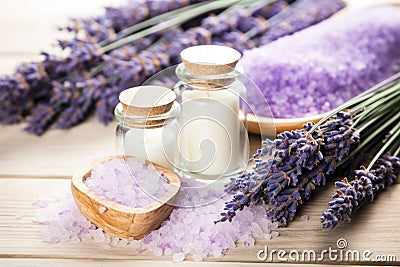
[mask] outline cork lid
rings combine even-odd
[[[168,112],[171,108],[176,98],[176,94],[170,89],[166,87],[158,86],[140,86],[136,87],[130,88],[121,92],[119,96],[119,100],[121,103],[125,112],[130,115],[137,116],[155,116],[163,114]]]
[[[180,54],[180,56],[188,72],[198,75],[215,75],[227,73],[231,72],[235,67],[241,56],[240,52],[232,48],[224,46],[216,45],[198,45],[200,46],[195,46],[184,49]]]

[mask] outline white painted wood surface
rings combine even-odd
[[[128,248],[115,248],[111,250],[104,250],[100,245],[92,243],[71,243],[49,244],[42,241],[36,229],[37,225],[32,221],[35,211],[31,204],[43,193],[50,195],[70,191],[69,179],[73,173],[94,159],[114,153],[114,123],[106,127],[97,122],[95,117],[69,131],[51,130],[41,138],[22,132],[23,124],[11,126],[0,126],[0,266],[119,266],[134,265],[169,266],[173,264],[170,257],[156,258],[147,251],[142,255],[134,255]],[[331,183],[324,193],[318,191],[313,198],[300,209],[298,218],[286,228],[280,229],[281,236],[270,241],[258,240],[255,248],[240,248],[229,250],[223,259],[210,259],[205,263],[183,262],[181,266],[196,266],[200,265],[217,266],[253,266],[258,261],[256,253],[266,245],[271,249],[295,249],[299,250],[310,249],[320,251],[329,247],[336,248],[336,240],[341,237],[347,240],[349,249],[370,250],[376,255],[395,255],[399,265],[400,255],[400,231],[399,227],[400,211],[400,185],[396,184],[355,217],[353,223],[330,231],[322,230],[319,221],[320,214],[327,206],[333,188]],[[101,11],[100,7],[110,2],[117,4],[125,1],[97,0],[86,1],[70,0],[15,0],[9,1],[1,0],[0,15],[0,74],[10,73],[19,62],[30,60],[37,60],[39,50],[48,50],[55,41],[57,33],[56,26],[64,24],[69,16],[90,15]],[[375,1],[365,0],[350,0],[355,6],[365,1],[379,3],[386,0]],[[254,150],[259,144],[259,139],[253,136],[251,139]],[[357,262],[331,262],[331,264],[357,264]],[[309,215],[309,221],[300,220],[300,215]],[[19,219],[17,215],[24,211],[26,215]],[[277,266],[271,263],[267,266]]]

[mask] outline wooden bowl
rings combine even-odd
[[[91,174],[92,169],[96,165],[110,160],[114,158],[128,158],[124,156],[112,156],[93,163],[89,166],[81,170],[72,177],[71,186],[72,194],[81,213],[96,226],[113,235],[123,238],[133,237],[135,239],[140,239],[153,230],[159,228],[162,222],[168,218],[174,207],[173,203],[176,197],[180,187],[180,181],[177,175],[170,171],[156,164],[152,163],[157,170],[164,174],[167,179],[169,184],[173,185],[160,200],[153,203],[147,206],[139,208],[134,208],[117,203],[112,201],[106,197],[100,196],[88,188],[84,182]]]
[[[281,118],[272,118],[260,116],[256,116],[252,114],[247,114],[247,121],[248,131],[252,133],[265,135],[270,136],[274,136],[278,133],[280,133],[284,131],[288,131],[296,129],[301,129],[305,123],[309,122],[313,122],[315,123],[325,117],[329,113],[324,113],[316,115],[300,118],[287,118],[289,119]]]
[[[276,134],[284,131],[288,131],[302,128],[304,123],[311,122],[317,122],[328,114],[329,112],[324,113],[306,117],[298,118],[291,118],[287,119],[283,118],[270,118],[262,116],[256,116],[252,114],[247,115],[248,131],[252,133],[259,134],[274,136]],[[349,5],[332,16],[335,17],[346,14],[349,12],[353,12],[357,10],[370,8],[387,5],[398,6],[400,7],[400,0],[373,0],[357,1],[354,0],[350,1],[344,1]]]

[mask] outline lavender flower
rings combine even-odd
[[[83,36],[92,43],[97,43],[104,40],[113,41],[118,40],[118,33],[126,28],[151,17],[176,9],[201,1],[202,0],[169,0],[165,1],[147,0],[145,1],[130,1],[127,5],[123,5],[118,7],[106,7],[104,14],[96,17],[80,19],[76,18],[71,20],[69,25],[59,29],[75,33],[76,36]]]
[[[70,128],[71,127],[77,124],[82,121],[86,118],[92,104],[93,103],[91,98],[87,95],[83,95],[73,101],[70,106],[69,106],[64,110],[61,112],[55,123],[57,128],[64,129]]]
[[[48,78],[41,65],[37,63],[28,63],[19,66],[15,75],[0,78],[0,91],[2,95],[2,100],[0,103],[0,122],[9,124],[20,122],[23,118],[31,109],[36,98],[40,98],[46,96],[48,92]]]
[[[98,98],[96,99],[95,112],[96,115],[101,123],[106,124],[113,120],[114,119],[113,112],[114,109],[118,102],[119,102],[118,97],[119,94],[123,89],[113,86],[114,87],[110,87],[103,90],[102,94],[99,94]]]
[[[243,9],[238,9],[231,13],[227,14],[223,16],[219,16],[211,15],[202,20],[201,26],[209,31],[213,36],[217,36],[222,35],[226,32],[228,32],[236,28],[240,20],[241,21],[245,21],[251,17],[251,13],[247,10]]]
[[[165,54],[169,56],[169,60],[171,65],[179,63],[180,59],[179,55],[182,50],[188,47],[198,45],[207,44],[211,44],[211,32],[202,27],[194,27],[196,28],[191,28],[187,30],[180,35],[175,36],[175,38],[172,42],[168,43],[161,43],[153,47],[151,50],[152,53],[158,53]]]
[[[311,123],[306,124],[303,130],[295,130],[278,134],[274,141],[265,141],[262,148],[258,150],[255,159],[255,165],[252,172],[245,172],[239,177],[233,180],[227,191],[236,191],[232,201],[226,203],[222,217],[219,221],[231,220],[235,215],[237,210],[261,201],[272,206],[267,214],[269,218],[280,223],[280,225],[285,225],[294,218],[298,206],[310,198],[312,192],[317,186],[326,184],[326,176],[334,171],[338,162],[349,153],[351,148],[359,143],[359,134],[351,126],[350,113],[340,112],[331,118],[312,133],[307,132],[313,127]],[[273,158],[266,160],[261,158],[271,152],[275,150]]]
[[[40,103],[35,106],[32,111],[31,114],[28,119],[28,125],[24,130],[31,133],[38,135],[42,135],[55,119],[57,116],[60,110],[60,106],[54,107],[46,103]]]
[[[239,31],[233,31],[226,33],[220,38],[217,38],[211,43],[217,45],[222,45],[234,48],[240,52],[242,53],[244,51],[252,48],[255,47],[255,43],[250,39],[243,33]]]
[[[111,113],[106,115],[117,102],[116,97],[111,95],[128,87],[138,85],[161,69],[180,62],[179,52],[190,46],[214,43],[230,46],[242,51],[252,48],[255,44],[244,31],[250,30],[257,33],[265,32],[266,26],[265,17],[277,12],[283,5],[276,2],[269,4],[270,12],[265,9],[253,10],[237,9],[217,17],[213,15],[201,21],[202,27],[194,27],[187,24],[155,33],[122,47],[103,51],[101,45],[107,44],[126,35],[128,31],[120,32],[128,27],[146,19],[202,0],[173,0],[163,1],[148,0],[123,7],[107,8],[103,15],[84,19],[73,19],[66,29],[74,34],[73,39],[59,40],[59,46],[70,53],[65,56],[54,55],[43,52],[44,60],[41,62],[25,64],[19,67],[13,76],[1,78],[0,85],[2,100],[0,104],[0,123],[14,123],[19,122],[29,115],[27,131],[41,135],[54,120],[58,128],[67,128],[82,121],[95,105],[100,122],[106,123],[111,120]],[[46,110],[50,111],[48,116],[43,115]],[[256,10],[258,17],[251,15]],[[43,123],[37,122],[43,116]],[[193,19],[190,23],[200,23]],[[94,76],[88,75],[89,71]]]
[[[113,59],[108,61],[103,71],[107,76],[107,78],[114,80],[113,84],[118,86],[121,88],[126,88],[139,85],[148,77],[154,74],[164,68],[169,66],[169,60],[168,55],[161,53],[153,53],[146,51],[142,51],[141,53],[132,58],[128,61],[121,60],[117,59]]]
[[[266,44],[279,38],[285,35],[291,34],[298,31],[308,27],[309,26],[317,23],[329,17],[336,12],[341,9],[345,7],[345,3],[341,0],[330,0],[326,1],[312,0],[298,0],[295,5],[291,9],[285,19],[271,26],[265,35],[261,38],[260,43],[262,44]]]
[[[55,56],[44,52],[42,53],[45,57],[43,64],[47,73],[49,74],[51,78],[56,79],[61,78],[75,71],[85,71],[96,65],[101,62],[103,53],[98,45],[83,41],[79,40],[73,40],[70,45],[72,49],[70,54],[64,58]]]
[[[342,181],[334,183],[338,190],[333,196],[333,200],[328,203],[330,207],[327,211],[323,212],[321,218],[321,222],[324,228],[334,229],[340,221],[346,222],[351,221],[351,217],[352,213],[362,207],[365,203],[373,201],[377,193],[393,183],[400,173],[400,158],[386,155],[378,159],[369,172],[363,165],[359,170],[355,170],[355,179],[349,182],[346,177]]]
[[[268,19],[276,15],[283,10],[288,7],[288,1],[278,0],[255,11],[253,15],[256,16],[260,16],[264,18]]]

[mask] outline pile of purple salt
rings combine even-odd
[[[177,203],[192,203],[198,201],[206,204],[193,207],[175,207],[168,219],[164,221],[159,229],[153,231],[140,240],[122,239],[112,236],[104,232],[82,216],[70,194],[57,203],[51,203],[46,207],[38,209],[36,221],[43,224],[39,229],[43,240],[54,243],[65,241],[79,242],[86,241],[98,242],[105,248],[109,249],[115,246],[126,246],[135,254],[148,250],[156,256],[170,255],[174,261],[181,261],[187,258],[197,261],[209,256],[222,257],[227,249],[236,247],[239,243],[245,246],[254,246],[256,238],[270,239],[279,235],[275,230],[279,226],[266,218],[266,207],[261,205],[245,210],[236,216],[236,220],[228,224],[214,224],[214,220],[220,216],[220,211],[228,197],[216,187],[212,187],[207,190],[181,190],[178,195]],[[97,166],[92,172],[91,179],[87,178],[87,185],[98,192],[111,192],[108,197],[125,204],[134,205],[126,197],[127,192],[119,192],[121,185],[131,188],[135,188],[133,179],[124,177],[120,173],[125,173],[126,165],[123,160],[113,160]],[[186,178],[181,178],[181,184],[185,189],[198,187],[200,183]],[[133,172],[139,174],[139,169],[144,167],[142,163],[131,161],[129,165]],[[104,177],[113,172],[115,173],[112,183],[108,182],[100,182]],[[216,200],[209,203],[209,199]]]
[[[269,44],[245,52],[241,63],[246,71],[246,75],[256,83],[268,101],[274,117],[285,118],[303,117],[318,114],[329,111],[400,70],[400,7],[384,6],[344,13],[294,34],[277,40]],[[265,101],[250,91],[248,97],[249,102],[253,105],[256,115],[269,115],[269,109],[264,105]]]
[[[85,180],[85,184],[98,195],[106,197],[115,202],[131,207],[137,208],[146,206],[155,202],[155,200],[160,199],[168,190],[170,186],[160,173],[156,171],[151,164],[147,165],[144,160],[136,158],[129,158],[125,161],[124,159],[113,159],[97,165],[93,169],[90,176]]]

